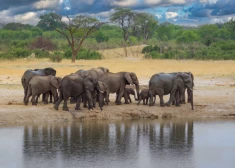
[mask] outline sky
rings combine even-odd
[[[234,18],[235,20],[235,0],[0,0],[1,3],[0,8],[0,23],[19,22],[19,23],[35,25],[38,23],[40,15],[49,13],[50,12],[54,12],[63,16],[67,15],[71,17],[79,14],[83,14],[91,16],[96,18],[102,21],[108,21],[111,14],[115,11],[114,9],[118,7],[129,8],[138,12],[147,12],[153,14],[160,23],[165,22],[169,22],[174,24],[192,26],[198,26],[204,24],[224,23]]]

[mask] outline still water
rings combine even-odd
[[[0,127],[0,167],[5,168],[73,168],[79,167],[112,168],[195,168],[235,168],[235,120],[201,121],[186,121],[166,120],[162,121],[154,120],[144,120],[142,121],[118,121],[102,122],[93,121],[72,123],[31,125],[15,127]]]

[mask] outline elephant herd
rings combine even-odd
[[[42,101],[47,105],[49,96],[52,103],[52,98],[53,96],[54,109],[58,110],[60,104],[63,100],[63,110],[68,111],[68,106],[67,104],[70,98],[70,102],[75,101],[76,105],[75,110],[81,110],[80,105],[82,101],[85,108],[92,109],[96,107],[96,102],[98,102],[100,108],[102,111],[103,105],[107,105],[110,101],[109,96],[112,93],[116,93],[116,97],[115,102],[117,105],[121,105],[121,99],[124,98],[124,103],[126,104],[133,103],[129,95],[133,95],[139,106],[141,100],[143,100],[143,104],[149,104],[149,106],[154,106],[156,99],[156,95],[158,95],[160,99],[160,106],[175,104],[176,106],[185,103],[185,92],[187,89],[188,98],[188,102],[191,102],[191,106],[193,111],[193,94],[194,78],[192,73],[188,72],[163,73],[159,73],[152,76],[149,82],[149,88],[139,91],[139,82],[135,72],[119,72],[115,73],[109,72],[109,69],[103,67],[93,68],[86,70],[81,69],[69,75],[67,75],[62,78],[56,76],[56,70],[50,67],[42,69],[30,69],[25,72],[22,77],[21,80],[24,90],[24,97],[23,101],[25,105],[28,105],[29,99],[32,95],[31,101],[33,105],[37,105],[39,96],[42,95]],[[167,95],[170,94],[169,101],[165,104],[163,99],[163,95]],[[135,85],[136,92],[133,88],[126,87],[128,85]]]

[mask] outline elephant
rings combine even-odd
[[[75,72],[75,74],[76,74],[84,78],[89,76],[95,79],[97,79],[102,75],[107,72],[109,72],[109,69],[103,67],[99,67],[97,68],[92,68],[89,70],[84,70],[82,69]]]
[[[78,75],[75,74],[64,76],[60,84],[59,91],[59,98],[55,104],[53,105],[54,109],[58,110],[58,107],[62,101],[63,100],[64,100],[63,109],[65,111],[69,111],[67,104],[68,99],[71,97],[76,97],[76,105],[75,110],[80,110],[80,104],[82,96],[84,92],[83,78]]]
[[[137,99],[139,99],[139,82],[137,77],[135,73],[131,72],[122,72],[114,73],[108,72],[99,77],[99,81],[104,82],[107,86],[107,90],[105,100],[106,104],[108,104],[109,100],[109,93],[116,93],[117,95],[117,99],[116,104],[119,105],[121,104],[121,99],[124,94],[125,101],[125,104],[129,104],[127,98],[126,92],[125,91],[125,87],[126,85],[135,84],[137,93]]]
[[[96,101],[98,96],[98,98],[99,106],[102,111],[103,103],[103,98],[102,93],[106,92],[107,88],[107,85],[104,83],[100,81],[96,81],[98,80],[91,78],[93,77],[86,77],[84,80],[85,92],[86,98],[88,101],[88,109],[93,109],[91,108],[95,107]]]
[[[76,99],[76,105],[75,110],[80,110],[80,105],[82,97],[85,94],[88,99],[88,109],[93,109],[94,103],[95,103],[93,99],[99,92],[103,92],[105,91],[105,87],[103,84],[103,83],[91,78],[92,77],[87,77],[83,79],[82,77],[76,74],[71,74],[73,75],[68,75],[63,78],[60,85],[59,90],[59,97],[58,101],[53,105],[54,109],[58,110],[58,107],[62,101],[63,99],[64,101],[63,110],[65,111],[69,111],[68,107],[67,106],[67,102],[70,96],[71,97],[75,97]],[[102,106],[99,102],[100,108],[102,111]],[[99,91],[98,93],[96,92]]]
[[[186,88],[191,90],[191,106],[193,111],[193,80],[191,75],[190,74],[178,72],[179,73],[159,73],[154,75],[150,78],[149,85],[150,102],[149,105],[152,106],[153,104],[153,97],[154,95],[158,95],[160,99],[160,104],[161,106],[165,106],[163,98],[163,94],[164,95],[170,94],[170,98],[168,102],[166,104],[168,107],[175,99],[177,89],[180,93],[181,91],[181,95],[184,94],[185,88],[186,86]],[[176,106],[179,106],[179,104],[177,100],[176,102]]]
[[[132,103],[132,101],[130,97],[130,95],[133,95],[135,100],[137,101],[136,94],[135,95],[135,90],[132,88],[125,88],[126,95],[129,102],[130,103]],[[115,103],[117,101],[118,93],[116,96],[116,100]],[[124,93],[122,97],[124,97],[125,99],[125,97]]]
[[[61,79],[60,77],[56,77],[51,75],[47,76],[36,76],[32,77],[32,78],[29,83],[28,88],[27,94],[25,102],[25,105],[28,105],[30,95],[31,97],[32,95],[32,105],[37,105],[36,97],[41,94],[46,94],[50,92],[51,92],[54,98],[54,103],[58,98],[57,90],[59,87],[59,85],[61,81]],[[47,104],[47,100],[46,98],[44,103]]]
[[[140,93],[140,97],[138,102],[137,104],[138,106],[143,99],[143,105],[147,105],[148,104],[148,100],[150,96],[149,95],[149,89],[142,89]]]
[[[29,83],[33,76],[46,76],[50,75],[55,76],[56,74],[56,70],[52,68],[48,67],[49,68],[39,69],[33,69],[35,70],[30,69],[26,70],[23,75],[21,79],[21,82],[24,89],[24,98],[23,100],[25,104],[25,102],[28,89],[28,87]]]

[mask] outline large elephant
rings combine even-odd
[[[83,79],[81,76],[74,74],[66,76],[62,79],[59,89],[59,97],[58,101],[54,104],[54,108],[58,111],[58,107],[62,100],[64,100],[63,110],[68,111],[67,102],[70,96],[71,97],[75,97],[76,99],[76,105],[75,110],[80,110],[80,105],[82,97],[85,94],[88,99],[88,104],[89,104],[88,108],[91,109],[92,109],[94,105],[94,101],[93,99],[97,94],[97,92],[95,91],[103,92],[106,90],[105,89],[102,82],[98,82],[97,80],[90,78],[92,77],[87,77]],[[100,102],[99,104],[101,109],[102,109],[102,106]]]
[[[98,96],[98,98],[99,106],[102,111],[103,102],[103,98],[102,93],[106,92],[107,88],[107,85],[104,83],[100,81],[96,81],[98,80],[91,78],[93,77],[87,77],[84,79],[84,83],[86,99],[88,100],[88,109],[93,109],[91,108],[95,107],[96,101]]]
[[[56,77],[51,75],[47,76],[36,76],[32,77],[32,78],[29,83],[28,88],[27,94],[25,102],[25,105],[28,105],[30,95],[31,97],[32,95],[32,105],[37,105],[36,98],[39,94],[45,94],[51,92],[54,98],[54,102],[58,99],[57,88],[58,90],[61,79],[60,77]],[[43,102],[46,104],[47,104],[47,101]]]
[[[175,99],[176,91],[179,90],[179,92],[183,92],[180,94],[183,94],[185,87],[191,90],[191,106],[193,111],[193,80],[190,74],[184,73],[178,72],[180,73],[161,73],[153,75],[150,80],[149,83],[150,104],[150,106],[153,105],[153,96],[158,95],[160,99],[160,104],[161,106],[165,106],[163,98],[163,94],[164,95],[170,94],[170,98],[168,102],[166,104],[168,107]],[[176,100],[176,105],[179,106],[178,102]]]
[[[33,76],[46,76],[50,75],[55,76],[56,74],[56,70],[52,68],[48,67],[49,68],[39,69],[33,69],[35,70],[30,69],[25,71],[21,79],[21,82],[24,89],[24,100],[23,100],[25,104],[25,101],[28,89],[28,85]]]
[[[139,99],[139,82],[137,77],[135,73],[131,72],[121,72],[115,73],[107,72],[100,77],[99,80],[100,81],[104,82],[107,86],[107,92],[105,102],[106,100],[106,104],[108,104],[109,98],[109,93],[117,93],[117,99],[116,104],[119,105],[121,104],[121,99],[124,94],[125,96],[125,104],[128,104],[128,100],[126,95],[125,88],[126,85],[135,84],[137,93],[137,99]]]
[[[75,74],[76,74],[84,78],[90,76],[88,77],[92,77],[92,78],[97,80],[100,76],[107,72],[109,72],[109,69],[103,67],[99,67],[97,68],[92,68],[89,70],[84,70],[82,69],[75,72]]]

